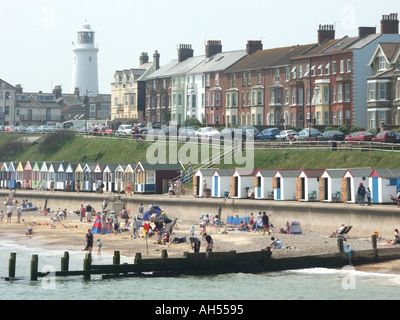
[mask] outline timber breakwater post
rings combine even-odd
[[[53,272],[39,272],[39,255],[32,255],[30,266],[30,281],[36,281],[40,278],[51,276],[56,277],[82,276],[85,281],[90,280],[92,275],[101,275],[102,279],[128,277],[163,277],[185,275],[211,275],[231,273],[259,273],[310,268],[337,268],[344,267],[347,263],[347,258],[343,251],[343,239],[338,239],[338,253],[330,254],[283,258],[273,258],[270,249],[252,252],[239,253],[235,251],[223,252],[213,252],[208,256],[204,253],[193,253],[185,252],[182,258],[168,258],[167,250],[162,250],[161,257],[153,259],[143,259],[141,253],[136,253],[133,264],[120,264],[120,252],[115,250],[112,265],[93,265],[91,253],[87,253],[84,258],[82,270],[69,270],[69,253],[65,252],[61,260],[61,270]],[[372,250],[357,251],[357,265],[367,264],[400,259],[400,248],[390,247],[378,249],[376,243],[376,235],[371,235]],[[9,273],[5,280],[15,279],[16,261],[16,252],[11,252],[9,262]]]

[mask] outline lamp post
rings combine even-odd
[[[309,62],[310,65],[309,76],[309,112],[310,113],[308,122],[309,132],[309,138],[311,138],[311,120],[312,106],[311,108],[312,102],[312,67],[311,62],[312,64],[312,60],[310,57]]]
[[[87,95],[87,94],[84,96],[83,105],[85,108],[86,117],[85,118],[85,133],[87,130],[88,114],[88,105],[89,99]]]

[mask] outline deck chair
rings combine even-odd
[[[338,233],[337,237],[340,238],[344,238],[352,228],[352,226],[347,226],[339,233]]]

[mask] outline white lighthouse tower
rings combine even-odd
[[[99,49],[95,47],[95,32],[91,28],[89,24],[85,22],[82,29],[78,30],[78,34],[77,43],[73,43],[73,64],[72,87],[72,92],[78,89],[81,96],[86,95],[98,96],[98,67],[97,54]]]

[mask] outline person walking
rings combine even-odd
[[[368,186],[366,193],[367,201],[367,205],[370,206],[371,206],[371,192],[369,187]]]
[[[93,245],[93,235],[90,228],[89,230],[88,228],[88,231],[86,235],[86,245],[85,249],[82,250],[88,250],[90,254],[92,253]]]
[[[359,204],[360,206],[364,206],[365,202],[366,189],[365,188],[362,182],[360,182],[357,192],[357,194],[359,197]]]
[[[101,240],[99,238],[97,241],[98,252],[97,250],[97,255],[101,255],[101,250],[103,245]]]
[[[12,202],[9,202],[7,206],[7,223],[11,223],[11,219],[13,211],[13,209]]]
[[[263,234],[264,236],[267,231],[269,236],[270,235],[269,228],[269,218],[267,214],[265,213],[267,212],[263,212],[262,218],[260,219],[262,219],[263,229]]]
[[[344,238],[343,241],[343,250],[346,255],[347,256],[349,260],[349,264],[352,265],[352,257],[355,261],[356,259],[356,255],[355,251],[351,249],[347,241],[347,238]]]

